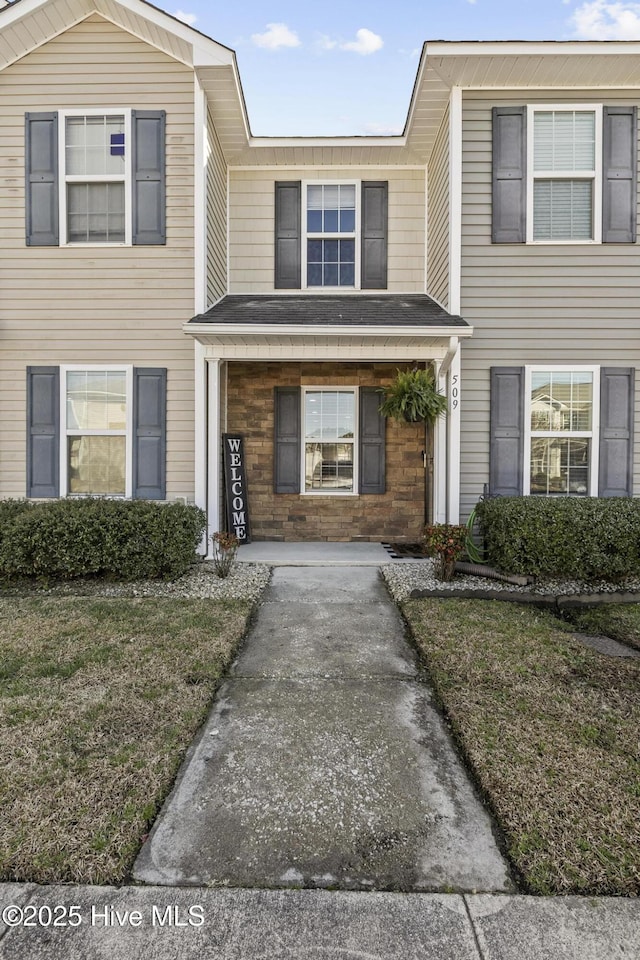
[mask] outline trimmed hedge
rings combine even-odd
[[[97,576],[123,580],[146,579],[172,579],[185,573],[195,559],[195,551],[205,529],[205,513],[196,507],[177,503],[161,504],[145,501],[128,501],[90,498],[46,502],[6,501],[0,503],[0,575],[6,578],[70,579]]]
[[[613,580],[640,573],[640,501],[628,498],[528,497],[499,497],[481,501],[478,506],[478,514],[485,539],[488,562],[506,572],[542,576],[574,578],[590,581],[600,579]]]

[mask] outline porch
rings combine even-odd
[[[196,378],[196,502],[207,511],[209,534],[225,527],[222,478],[222,433],[244,436],[249,507],[253,540],[294,542],[381,541],[417,539],[427,516],[442,521],[457,522],[459,504],[460,338],[472,335],[472,328],[461,318],[450,315],[427,295],[292,296],[229,296],[183,327],[195,340]],[[449,414],[427,433],[423,424],[398,424],[390,419],[381,429],[382,455],[375,484],[365,473],[373,455],[371,446],[365,451],[365,417],[377,416],[378,402],[361,403],[365,394],[374,395],[392,381],[398,367],[433,366],[440,391],[449,397]],[[329,441],[322,425],[319,433],[306,436],[311,403],[325,392],[336,406],[339,394],[351,396],[353,432],[345,429]],[[278,421],[287,416],[286,436],[279,434]]]
[[[272,566],[373,566],[377,567],[391,561],[391,556],[382,543],[366,542],[289,541],[256,541],[249,544],[242,544],[238,550],[237,561],[247,563],[263,563]]]

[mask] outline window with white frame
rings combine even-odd
[[[303,389],[303,414],[304,432],[303,455],[303,483],[302,488],[305,493],[344,494],[354,493],[357,489],[356,476],[356,388],[313,388]]]
[[[304,259],[306,267],[306,287],[353,288],[357,286],[357,270],[356,241],[358,216],[356,183],[307,184],[305,206],[306,228],[306,251]]]
[[[62,482],[61,492],[71,495],[90,495],[131,496],[131,414],[132,368],[66,368],[62,369],[62,420],[64,427],[62,434],[63,449],[61,459]]]
[[[529,106],[529,117],[527,127],[530,132],[528,148],[528,240],[535,242],[592,242],[601,240],[602,106]]]
[[[62,134],[60,138],[61,205],[61,242],[73,244],[131,243],[130,184],[130,110],[117,113],[92,113],[62,112],[60,116]]]
[[[526,413],[527,430],[525,476],[525,494],[597,496],[597,468],[599,417],[599,370],[595,367],[578,367],[570,369],[531,367],[526,370],[526,394],[528,406]]]

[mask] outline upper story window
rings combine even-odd
[[[578,242],[601,241],[601,205],[602,107],[532,107],[529,110],[528,168],[530,172],[528,184],[528,241],[541,242]]]
[[[306,287],[355,287],[357,266],[356,255],[357,216],[355,183],[343,184],[308,184],[306,190]]]
[[[60,142],[61,178],[61,243],[131,243],[131,193],[128,186],[130,179],[130,112],[121,114],[88,114],[64,116],[64,134]]]
[[[492,242],[496,244],[550,243],[557,244],[619,243],[636,243],[638,214],[637,193],[637,155],[638,149],[637,106],[627,104],[608,105],[592,104],[515,106],[511,104],[492,108]]]
[[[163,110],[107,109],[84,109],[27,113],[25,119],[25,229],[27,246],[95,245],[166,245],[166,183],[165,140],[166,116]]]
[[[274,203],[274,288],[279,289],[319,291],[382,290],[387,288],[388,230],[388,181],[328,182],[276,181]]]

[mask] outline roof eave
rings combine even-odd
[[[285,335],[297,337],[333,336],[337,337],[356,336],[415,338],[417,334],[428,338],[458,337],[465,338],[473,336],[473,327],[467,324],[430,326],[418,324],[410,325],[331,324],[327,323],[313,325],[309,324],[267,323],[216,323],[189,321],[181,327],[185,333],[194,336],[206,334],[224,336],[280,336]]]

